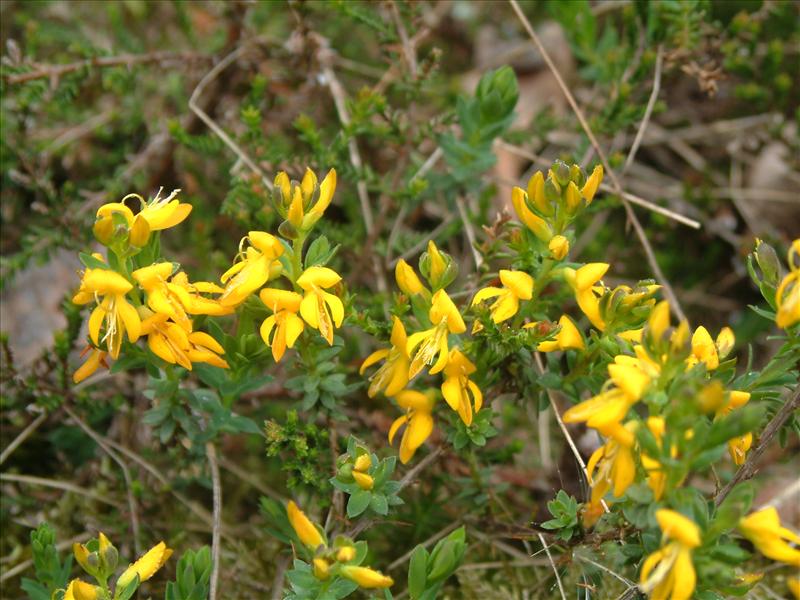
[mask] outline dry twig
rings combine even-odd
[[[209,596],[209,600],[216,600],[219,575],[221,544],[220,545],[221,522],[222,499],[219,467],[217,461],[216,450],[213,442],[207,442],[205,448],[211,474],[213,493],[213,519],[212,542],[212,565]]]

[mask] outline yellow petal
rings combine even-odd
[[[534,281],[532,277],[523,271],[500,270],[499,275],[500,279],[504,286],[510,290],[518,298],[524,300],[529,300],[532,296]]]
[[[656,511],[656,518],[660,528],[665,536],[680,542],[685,546],[690,548],[694,548],[701,545],[700,531],[697,525],[691,520],[679,513],[669,509],[660,509]]]
[[[733,331],[728,327],[723,327],[716,339],[715,343],[720,360],[723,359],[729,355],[735,344],[735,337]]]
[[[278,289],[269,288],[265,288],[260,291],[259,296],[261,300],[268,308],[274,312],[282,310],[288,310],[294,312],[299,310],[303,297],[296,292]]]
[[[97,600],[99,596],[97,587],[89,584],[77,579],[73,579],[70,583],[63,597],[63,600]]]
[[[360,587],[369,589],[384,588],[388,588],[394,583],[392,578],[384,575],[379,572],[369,568],[358,566],[346,565],[340,568],[341,575],[357,583]]]
[[[126,569],[117,581],[117,588],[123,588],[138,575],[140,583],[150,579],[165,563],[172,554],[172,550],[167,548],[166,544],[162,541],[148,551],[135,562]]]
[[[407,418],[405,415],[398,418],[393,422],[391,426],[388,434],[388,438],[389,444],[392,444],[394,437],[399,429],[407,422]]]
[[[429,412],[431,410],[432,406],[431,398],[426,394],[415,390],[404,390],[395,396],[395,399],[400,407],[417,411]]]
[[[610,267],[610,265],[606,263],[588,263],[576,271],[575,276],[575,283],[577,290],[583,291],[590,288],[602,278]]]
[[[478,291],[472,300],[471,305],[473,306],[487,299],[498,296],[504,293],[503,289],[495,287],[487,287]]]
[[[301,288],[307,291],[311,290],[315,287],[325,288],[329,288],[337,284],[342,279],[336,272],[329,268],[325,267],[313,266],[305,270],[302,275],[298,278],[297,283]]]
[[[422,412],[416,412],[411,419],[404,437],[407,438],[405,441],[409,449],[413,452],[423,444],[433,431],[433,419],[430,414]]]
[[[672,596],[672,600],[689,600],[693,595],[696,583],[696,576],[691,557],[691,551],[687,548],[681,548],[673,565],[672,570],[674,574],[674,580]]]
[[[581,195],[585,198],[587,205],[591,203],[603,178],[603,165],[597,165],[581,190]]]
[[[559,320],[559,325],[562,326],[557,338],[559,346],[563,349],[571,348],[578,349],[585,349],[585,344],[582,335],[573,321],[567,315],[562,315]]]
[[[315,525],[299,508],[292,500],[287,505],[287,513],[289,521],[293,529],[302,543],[314,551],[319,546],[325,543],[324,539]]]
[[[458,377],[447,377],[441,386],[442,395],[452,410],[457,411],[461,400],[462,389]]]
[[[389,353],[389,349],[384,348],[376,351],[370,354],[363,362],[359,370],[359,374],[363,375],[366,369],[374,364],[387,357]]]
[[[340,298],[333,294],[323,292],[322,294],[325,302],[330,309],[334,324],[337,328],[341,326],[344,318],[344,306]]]
[[[395,269],[395,277],[398,286],[405,295],[412,296],[421,293],[426,289],[412,267],[405,261],[405,260],[401,259],[397,262]]]
[[[466,332],[466,327],[462,318],[457,308],[447,293],[443,290],[440,290],[433,295],[432,304],[429,314],[431,321],[435,324],[441,323],[442,319],[447,318],[447,326],[450,333],[459,334]]]
[[[613,363],[608,366],[608,371],[612,380],[626,395],[629,400],[636,401],[640,399],[650,383],[650,377],[637,367],[626,365]]]
[[[313,215],[321,216],[330,204],[334,194],[337,182],[337,175],[335,169],[330,169],[330,170],[320,185],[319,199],[318,200],[309,212],[315,214]]]

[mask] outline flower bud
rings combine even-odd
[[[362,490],[371,490],[374,485],[374,479],[369,475],[365,473],[359,471],[353,470],[352,475],[354,479],[358,485]]]
[[[537,209],[542,213],[546,215],[552,214],[552,205],[547,202],[545,198],[545,192],[544,188],[545,182],[544,177],[541,171],[537,171],[530,179],[527,186],[528,199],[533,205]]]
[[[593,198],[596,193],[603,178],[603,169],[602,165],[597,165],[581,190],[581,193],[585,200],[587,205],[591,204]]]
[[[735,336],[730,327],[723,327],[716,338],[715,343],[719,359],[723,359],[729,355],[735,344]]]
[[[355,547],[351,546],[342,546],[338,551],[336,556],[336,560],[340,562],[348,562],[354,559],[356,554]]]
[[[413,296],[422,292],[426,289],[411,266],[405,260],[401,259],[397,263],[395,269],[395,276],[397,284],[401,291],[408,296]]]
[[[557,205],[561,199],[561,188],[553,177],[548,177],[544,184],[544,195],[546,203],[553,206]]]
[[[587,178],[586,174],[582,168],[578,164],[573,164],[570,168],[570,181],[574,182],[580,189],[585,183]]]
[[[428,249],[420,258],[419,266],[423,276],[427,279],[431,286],[435,290],[443,289],[448,285],[456,278],[458,271],[458,267],[449,254],[442,252],[438,249],[433,241],[429,241],[428,245]]]
[[[570,247],[569,240],[565,237],[561,235],[555,235],[550,241],[548,245],[552,255],[557,260],[562,260],[568,255]]]
[[[145,246],[149,239],[151,229],[147,220],[138,214],[135,218],[129,233],[129,244],[137,248],[141,248]]]
[[[567,186],[570,181],[570,167],[564,162],[560,160],[556,160],[551,171],[551,173],[561,187]]]
[[[771,286],[777,286],[780,269],[780,265],[779,260],[775,251],[770,245],[758,239],[755,254],[755,258],[762,272],[765,283]]]
[[[570,181],[567,187],[565,197],[566,206],[568,214],[573,215],[581,208],[582,202],[581,193],[575,183]]]
[[[316,578],[322,580],[327,580],[330,576],[330,568],[329,564],[325,559],[321,558],[313,558],[313,571]]]
[[[114,232],[114,226],[113,219],[110,217],[102,217],[95,222],[93,226],[93,233],[96,239],[102,244],[107,246],[111,243]]]
[[[698,396],[698,401],[701,411],[706,414],[718,411],[725,404],[725,391],[720,381],[713,380],[701,390]]]
[[[354,465],[354,470],[364,472],[371,466],[371,459],[369,454],[362,454],[356,459]]]
[[[341,574],[345,577],[355,582],[360,586],[367,589],[382,588],[387,588],[394,584],[393,579],[367,567],[355,566],[346,565],[341,568]]]

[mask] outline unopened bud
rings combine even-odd
[[[568,255],[570,247],[569,240],[565,237],[561,235],[555,235],[550,241],[548,245],[552,255],[557,260],[562,260]]]
[[[129,244],[134,247],[141,248],[145,246],[148,242],[151,230],[150,226],[147,220],[138,214],[135,218],[129,233]]]
[[[427,279],[434,291],[445,288],[448,285],[456,278],[458,271],[458,267],[449,254],[442,252],[438,249],[433,241],[429,241],[428,245],[428,249],[420,258],[419,266],[422,274]]]
[[[359,471],[353,470],[352,475],[354,479],[358,485],[362,490],[371,490],[374,485],[374,480],[369,474],[363,473]]]
[[[582,201],[581,193],[575,183],[570,181],[566,190],[565,198],[567,210],[570,215],[574,215],[578,210],[581,207]]]
[[[775,250],[768,244],[758,239],[756,248],[755,257],[764,278],[764,282],[774,287],[778,281],[778,276],[780,269],[780,264]]]
[[[93,233],[96,239],[102,244],[107,246],[111,243],[114,232],[114,225],[112,217],[102,217],[95,222],[93,226]]]
[[[316,578],[322,580],[327,580],[330,576],[330,568],[329,564],[325,559],[321,558],[315,558],[313,561],[313,571]]]
[[[342,562],[348,562],[354,559],[356,554],[355,547],[351,546],[342,546],[338,551],[336,557],[337,561]]]
[[[552,174],[558,182],[561,187],[567,186],[570,181],[570,168],[564,161],[556,160],[551,171]]]
[[[367,470],[371,465],[371,459],[369,454],[361,454],[355,461],[354,466],[354,470],[363,472]]]
[[[545,198],[545,182],[543,173],[541,171],[537,171],[530,179],[527,186],[528,200],[543,214],[548,215],[552,213],[552,206],[554,205],[549,204]]]

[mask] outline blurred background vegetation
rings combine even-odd
[[[33,425],[23,444],[2,458],[1,554],[4,593],[20,598],[19,577],[30,570],[29,531],[44,518],[54,524],[62,542],[101,529],[130,552],[125,492],[132,489],[146,536],[182,549],[208,543],[208,525],[175,498],[210,507],[209,475],[204,457],[187,450],[181,436],[155,429],[140,417],[151,407],[146,374],[135,369],[108,375],[101,385],[73,387],[69,381],[85,337],[81,312],[68,301],[78,282],[77,252],[91,249],[95,208],[133,191],[146,195],[178,188],[194,208],[191,218],[162,241],[196,280],[225,271],[241,236],[251,229],[273,230],[280,221],[268,201],[267,185],[279,169],[299,177],[307,164],[319,172],[335,166],[340,186],[320,230],[340,249],[331,264],[346,280],[355,322],[369,332],[384,327],[382,305],[391,299],[393,264],[399,256],[414,260],[430,237],[461,261],[462,290],[472,290],[483,273],[474,263],[472,243],[496,258],[495,226],[508,216],[510,188],[559,157],[588,167],[599,161],[550,71],[507,3],[470,1],[106,2],[2,2],[2,147],[2,447]],[[661,213],[635,206],[659,264],[691,321],[715,330],[729,323],[755,365],[769,348],[769,323],[746,308],[759,300],[743,262],[758,236],[783,249],[800,234],[800,84],[800,11],[796,2],[746,0],[610,1],[520,2],[631,195],[667,209]],[[265,533],[257,496],[287,494],[287,481],[304,493],[329,494],[330,450],[329,421],[288,413],[303,396],[286,379],[298,373],[283,367],[231,394],[237,413],[273,426],[266,450],[261,436],[225,435],[221,448],[227,529],[222,576],[231,598],[263,597],[280,575],[279,545]],[[545,503],[562,487],[580,497],[569,456],[549,472],[539,461],[524,401],[503,404],[501,432],[472,463],[453,455],[406,496],[400,523],[385,540],[377,527],[366,534],[385,565],[460,515],[439,499],[460,492],[459,506],[475,506],[469,518],[494,544],[473,539],[467,562],[479,564],[525,552],[514,540],[513,526],[546,519]],[[654,276],[618,198],[607,193],[592,205],[574,252],[582,259],[610,262],[617,284]],[[333,412],[337,434],[356,433],[376,449],[383,448],[390,418],[381,402],[368,399],[355,371],[371,342],[351,336],[335,368],[350,382]],[[481,124],[474,136],[460,105],[468,101],[481,74],[507,64],[516,72],[520,94],[513,119]],[[517,568],[465,568],[457,575],[462,597],[517,597],[523,589],[547,598],[547,588],[537,583],[550,567]],[[87,425],[124,456],[131,480],[82,425]],[[789,468],[777,465],[761,478],[765,489],[783,485]]]

